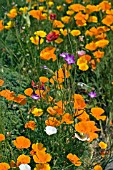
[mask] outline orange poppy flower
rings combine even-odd
[[[16,164],[14,160],[11,160],[10,163],[10,167],[12,168],[16,168]]]
[[[96,62],[93,58],[90,62],[91,66],[93,70],[96,69]]]
[[[65,12],[68,13],[66,14],[70,16],[74,14],[74,11],[73,10],[69,10]]]
[[[108,10],[107,9],[106,14],[113,15],[113,9],[109,9],[111,10]]]
[[[86,54],[82,56],[81,57],[86,59],[88,63],[91,59],[91,56],[87,54]]]
[[[53,27],[56,28],[63,28],[64,26],[64,25],[61,21],[57,20],[54,20],[53,23]]]
[[[79,26],[86,26],[86,23],[88,19],[89,15],[87,14],[83,14],[82,12],[78,12],[74,17],[75,21],[76,19],[76,24]]]
[[[93,54],[95,58],[102,58],[104,56],[104,52],[99,50],[97,52],[96,50]]]
[[[84,33],[86,34],[84,35],[89,36],[94,36],[98,34],[97,28],[93,27],[92,27]]]
[[[30,88],[26,88],[28,89],[24,90],[24,92],[27,96],[31,96],[33,92],[34,91]]]
[[[47,102],[49,103],[54,102],[54,100],[52,96],[47,96]]]
[[[10,167],[8,163],[2,162],[0,164],[0,170],[6,170],[10,169]]]
[[[95,36],[95,39],[99,40],[103,39],[102,40],[106,38],[108,36],[104,33],[102,33],[100,34]]]
[[[51,155],[42,150],[41,150],[37,152],[36,151],[36,155],[33,155],[34,162],[37,163],[43,163],[43,164],[51,161],[51,157],[52,159]]]
[[[53,109],[57,112],[57,116],[59,116],[63,114],[63,108],[62,107],[54,106]]]
[[[94,5],[88,4],[86,7],[85,12],[88,14],[92,14],[90,13],[96,12],[100,10],[100,7],[98,5]]]
[[[17,158],[17,166],[19,166],[21,164],[26,164],[30,163],[30,157],[26,155],[23,154],[21,155]]]
[[[74,108],[78,110],[80,109],[84,109],[86,106],[86,104],[83,98],[80,94],[74,94]]]
[[[54,104],[56,104],[57,105],[52,108],[57,112],[58,115],[62,115],[64,110],[65,110],[65,105],[68,103],[65,101],[60,100]]]
[[[103,39],[101,40],[99,40],[95,42],[96,47],[98,47],[103,48],[109,44],[109,40]]]
[[[94,170],[103,170],[103,169],[100,165],[96,165],[94,168]]]
[[[57,71],[55,72],[55,76],[53,76],[53,79],[57,81],[57,82],[61,84],[63,81],[64,83],[64,78],[66,77],[67,79],[70,75],[70,74],[64,66],[63,68],[61,68]]]
[[[100,60],[100,59],[96,59],[96,60],[99,64]]]
[[[113,24],[113,15],[106,15],[106,16],[102,21],[102,23],[108,26],[111,26],[109,25]]]
[[[29,139],[24,137],[25,136],[20,136],[16,138],[17,139],[13,141],[13,144],[17,147],[15,148],[20,149],[29,148],[30,147],[31,143]]]
[[[58,106],[53,106],[55,107],[48,107],[47,111],[48,111],[49,114],[54,115],[55,115],[59,116],[63,114],[63,108]]]
[[[86,20],[90,17],[89,16],[88,14],[83,14],[82,12],[78,12],[74,17],[75,20]]]
[[[30,128],[28,129],[34,130],[36,127],[36,123],[34,121],[30,121],[25,124],[25,128]]]
[[[99,129],[95,126],[95,122],[93,121],[82,121],[80,122],[76,124],[75,123],[75,128],[77,132],[82,133],[88,136],[89,140],[90,138],[89,142],[93,141],[95,138],[98,138],[98,134],[94,133],[97,131],[100,131],[100,129]]]
[[[5,140],[5,136],[2,134],[0,134],[0,142],[4,140]]]
[[[49,82],[54,85],[54,79],[55,81],[54,77],[53,75],[53,77],[49,79]]]
[[[50,165],[47,163],[43,164],[36,164],[36,168],[33,169],[35,170],[50,170]]]
[[[110,26],[110,28],[113,32],[113,26]]]
[[[11,9],[7,15],[8,17],[12,19],[16,17],[17,15],[17,10],[15,9]]]
[[[46,0],[39,0],[39,2],[44,2]]]
[[[87,61],[85,62],[89,62],[91,60],[91,56],[87,54],[86,54],[84,55],[83,55],[79,58],[84,59]],[[78,65],[79,65],[79,64],[78,63]]]
[[[45,153],[46,149],[43,145],[42,143],[35,143],[37,144],[32,144],[32,151],[34,151],[34,152],[33,156],[36,152],[40,151],[44,151]]]
[[[95,16],[90,16],[88,20],[88,22],[98,23],[96,22],[98,22],[98,18]]]
[[[82,64],[87,64],[87,60],[85,59],[86,58],[81,56],[77,61],[77,65],[80,66]]]
[[[40,82],[44,83],[48,82],[49,79],[47,77],[43,76],[39,77]]]
[[[102,2],[98,4],[101,9],[101,10],[105,11],[110,9],[111,7],[111,3],[110,3],[107,1],[102,1]]]
[[[36,91],[35,89],[35,94],[36,94],[41,97],[44,97],[44,90],[37,89]]]
[[[74,116],[76,116],[78,120],[79,119],[81,121],[85,121],[89,120],[89,115],[85,112],[87,111],[81,110],[79,112],[79,110],[75,112]]]
[[[63,36],[67,36],[68,34],[67,29],[60,29],[60,31]]]
[[[55,61],[56,59],[56,55],[54,53],[56,49],[55,47],[49,46],[51,47],[47,47],[40,52],[40,58],[44,60],[48,60],[52,59],[52,61]]]
[[[61,17],[61,21],[64,23],[68,24],[69,23],[71,18],[68,16],[63,16],[65,17]]]
[[[14,94],[16,94],[12,91],[5,89],[7,90],[4,90],[0,91],[0,96],[1,96],[7,99],[8,100],[14,100],[14,96],[15,98]]]
[[[86,25],[86,20],[76,20],[76,25],[79,26],[86,26],[87,24]]]
[[[31,2],[31,0],[26,0],[27,3]]]
[[[63,107],[63,103],[62,100],[57,101],[59,102],[55,102],[56,105],[61,108]]]
[[[42,11],[40,10],[31,10],[30,12],[29,10],[29,15],[30,15],[38,20],[43,20],[47,18],[46,15],[42,14]]]
[[[79,4],[73,4],[69,6],[69,10],[73,10],[75,12],[84,11],[85,9],[85,7],[83,5]]]
[[[65,122],[67,124],[72,124],[74,122],[73,119],[72,115],[68,113],[65,113],[62,117],[62,123]]]
[[[57,113],[56,110],[53,109],[53,107],[49,107],[48,106],[47,111],[50,115],[55,115]]]
[[[104,33],[102,32],[106,32],[110,30],[107,26],[100,26],[97,28],[98,34]]]
[[[17,94],[19,95],[16,97],[15,96],[13,101],[22,105],[25,105],[27,101],[26,98],[27,97],[21,94]]]
[[[106,118],[106,116],[101,116],[104,112],[105,111],[101,108],[97,107],[91,109],[91,113],[97,120],[101,120],[100,119],[104,121]]]
[[[2,31],[4,29],[3,20],[0,20],[0,31]]]
[[[66,3],[69,4],[73,2],[73,0],[65,0]]]
[[[80,160],[75,154],[69,153],[67,156],[68,159],[76,166],[80,166],[82,163]]]
[[[60,84],[64,82],[64,78],[60,77],[59,78],[57,74],[55,77],[54,75],[52,80],[54,81],[54,80]],[[57,73],[56,71],[55,74]],[[50,81],[52,82],[51,79]]]
[[[55,118],[53,117],[49,117],[45,122],[46,126],[54,126],[52,127],[60,126],[61,122]]]
[[[86,44],[85,48],[88,50],[92,51],[96,50],[97,46],[95,43],[96,42],[91,41],[93,42],[91,42],[88,44]]]

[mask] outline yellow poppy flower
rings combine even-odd
[[[11,28],[14,26],[14,22],[10,21],[9,21],[5,27],[5,29],[9,30]]]
[[[58,44],[62,43],[63,41],[63,39],[59,37],[60,38],[58,38],[54,41]]]
[[[81,31],[79,30],[73,30],[69,33],[73,36],[79,36],[81,33]]]
[[[34,114],[34,116],[41,116],[43,114],[43,110],[41,109],[35,108],[32,110],[32,114]]]
[[[101,148],[102,149],[106,149],[107,148],[107,144],[101,141],[99,144],[99,145]]]
[[[38,43],[42,44],[44,41],[44,39],[40,38],[39,37],[39,36],[34,36],[36,37],[30,37],[31,42],[36,45],[40,44]]]
[[[42,31],[37,31],[33,33],[36,34],[34,35],[41,37],[46,37],[46,32]]]

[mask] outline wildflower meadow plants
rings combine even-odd
[[[113,13],[112,2],[106,0],[104,1],[98,0],[94,1],[88,0],[64,0],[60,1],[50,0],[29,0],[13,1],[7,0],[6,4],[1,1],[2,12],[0,15],[1,56],[0,60],[1,64],[0,91],[1,104],[0,111],[0,170],[16,169],[25,170],[76,170],[105,170],[107,165],[113,158],[113,104],[112,106],[113,98],[113,54],[113,42],[112,38],[113,30]]]

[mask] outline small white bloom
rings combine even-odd
[[[21,164],[19,167],[20,170],[31,170],[31,167],[27,164]]]
[[[92,88],[91,87],[82,82],[78,82],[78,84],[76,84],[82,88],[82,89],[87,90],[88,88]]]
[[[89,141],[91,139],[87,136],[89,135],[85,135],[82,137],[80,137],[76,132],[74,137],[80,140],[81,141]]]
[[[57,129],[54,127],[50,126],[46,126],[45,132],[49,135],[56,134],[57,133]]]

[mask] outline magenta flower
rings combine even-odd
[[[67,64],[71,65],[69,64],[75,64],[75,57],[72,55],[68,53],[64,52],[59,55],[64,58],[64,59],[67,63]]]
[[[40,99],[40,96],[36,94],[32,94],[31,98],[35,99],[36,100]]]
[[[98,97],[97,96],[97,94],[95,92],[91,91],[88,95],[92,98]]]

